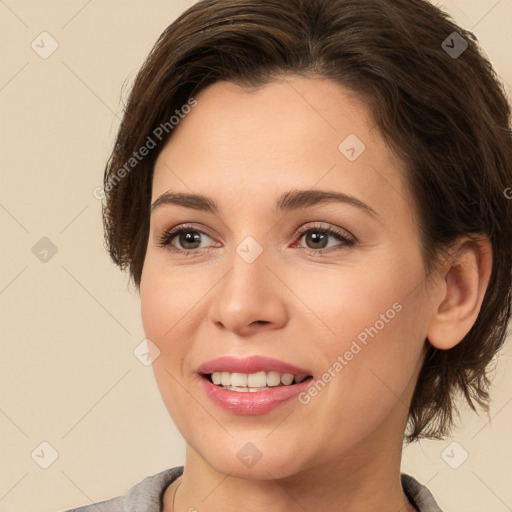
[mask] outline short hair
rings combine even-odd
[[[135,79],[111,155],[105,167],[103,217],[106,246],[114,263],[122,270],[129,269],[131,279],[138,290],[148,243],[152,179],[156,158],[173,133],[170,119],[204,88],[222,79],[247,88],[256,88],[290,75],[331,79],[352,93],[369,109],[388,147],[405,163],[405,180],[418,215],[423,260],[427,275],[435,266],[439,254],[460,236],[487,235],[491,241],[493,262],[490,280],[477,320],[462,341],[449,350],[437,350],[429,343],[410,406],[405,439],[408,443],[422,438],[443,439],[453,427],[457,395],[463,396],[474,412],[476,404],[489,413],[489,365],[505,342],[512,298],[512,201],[506,198],[511,186],[512,150],[511,111],[503,85],[472,32],[460,28],[446,13],[424,0],[214,0],[202,0],[187,9],[161,34]],[[151,147],[144,158],[134,159],[134,154],[144,147]]]

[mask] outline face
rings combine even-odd
[[[410,398],[421,364],[431,310],[413,201],[405,186],[403,165],[390,153],[363,104],[330,80],[289,77],[249,92],[225,82],[215,83],[196,97],[197,104],[180,122],[157,161],[154,173],[150,232],[140,289],[142,319],[145,335],[161,351],[152,366],[166,407],[187,443],[209,465],[219,471],[248,478],[285,477],[313,467],[342,460],[357,449],[359,457],[392,435],[401,442]],[[205,195],[206,201],[170,194]],[[267,388],[248,392],[246,385]],[[256,454],[255,465],[243,462]],[[295,376],[290,385],[284,374]],[[209,381],[221,379],[222,387]]]

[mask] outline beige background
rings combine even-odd
[[[100,202],[92,193],[101,183],[104,163],[111,147],[121,111],[120,91],[127,88],[162,29],[194,1],[91,0],[41,1],[0,0],[0,35],[2,62],[0,67],[1,169],[0,209],[1,261],[0,284],[0,512],[53,512],[117,496],[148,475],[184,463],[184,443],[163,406],[150,367],[144,366],[132,353],[144,338],[137,295],[127,290],[127,278],[111,264],[103,247]],[[445,512],[504,512],[512,509],[512,363],[510,342],[498,362],[491,417],[463,413],[463,428],[455,431],[451,440],[423,442],[407,448],[402,469],[429,486]],[[512,0],[448,0],[440,3],[465,27],[473,29],[510,91],[512,82]],[[45,264],[36,257],[31,249],[46,236],[58,250]],[[45,30],[58,42],[58,49],[45,60],[30,47],[34,39],[40,52],[52,48],[47,35],[43,49],[39,34]],[[40,443],[48,442],[59,456],[46,470],[39,465],[51,462],[51,449]],[[448,466],[460,463],[466,450],[470,457],[457,469]]]

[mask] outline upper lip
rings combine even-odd
[[[284,374],[292,374],[295,376],[308,376],[312,373],[308,370],[274,358],[253,355],[248,357],[241,358],[233,356],[222,356],[208,361],[202,364],[197,371],[202,374],[210,374],[214,372],[220,372],[241,373],[250,374],[262,371],[268,372],[275,371]]]

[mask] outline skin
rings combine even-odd
[[[166,191],[206,194],[219,204],[219,215],[175,205],[165,205],[152,212],[149,239],[140,288],[142,321],[146,335],[161,351],[152,366],[165,405],[187,443],[184,476],[165,490],[163,511],[170,512],[176,488],[175,510],[299,512],[324,510],[400,512],[413,511],[400,485],[400,459],[409,406],[428,342],[441,349],[452,348],[469,331],[478,314],[492,266],[488,239],[477,242],[461,239],[428,282],[423,264],[414,202],[403,181],[404,165],[389,151],[364,105],[341,86],[325,79],[288,76],[250,92],[227,82],[217,82],[197,95],[198,105],[182,120],[158,158],[154,172],[152,203]],[[264,355],[309,369],[318,379],[350,348],[352,341],[397,302],[403,307],[322,390],[305,405],[294,399],[266,414],[248,417],[223,411],[205,396],[195,369],[203,362],[222,355]],[[275,198],[292,189],[319,189],[347,193],[373,208],[375,216],[347,203],[322,203],[286,213],[272,211]],[[185,257],[157,244],[165,230],[190,222],[193,230],[206,232],[195,246],[176,236],[172,242],[174,248],[196,252]],[[323,241],[296,232],[301,226],[318,227],[346,230],[357,239],[352,247],[331,236]],[[337,147],[350,134],[356,134],[367,148],[355,161],[349,161]],[[254,262],[248,264],[235,250],[248,235],[254,238],[264,250]],[[261,459],[251,468],[242,464],[236,453],[249,441],[261,452]]]

